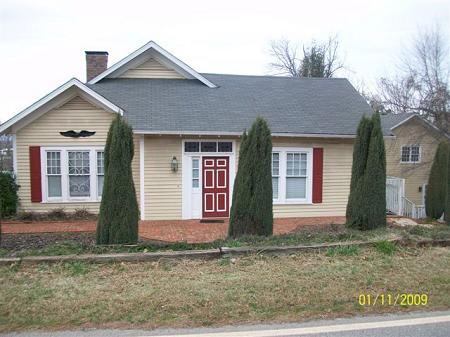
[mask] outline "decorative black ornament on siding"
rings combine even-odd
[[[88,137],[93,136],[96,132],[84,130],[82,130],[79,132],[77,132],[73,130],[69,130],[69,131],[60,132],[61,135],[65,137],[77,138],[84,137]]]

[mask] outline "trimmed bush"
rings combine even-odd
[[[442,215],[446,206],[448,183],[449,149],[448,142],[442,141],[438,146],[430,172],[425,198],[425,207],[427,216],[433,219],[439,219]]]
[[[17,193],[18,187],[15,181],[13,174],[9,172],[0,172],[0,203],[1,207],[0,212],[0,216],[1,218],[10,216],[15,215],[17,211],[18,197]]]
[[[105,169],[104,184],[96,235],[97,239],[97,244],[129,244],[136,243],[138,239],[138,225],[139,213],[134,184],[132,176],[131,162],[134,155],[134,149],[132,128],[128,124],[123,117],[117,116],[111,125],[108,134],[105,150]]]
[[[353,158],[352,174],[350,190],[346,213],[347,217],[347,225],[352,228],[364,230],[386,226],[386,159],[385,148],[380,118],[379,114],[373,114],[371,119],[364,117],[362,118],[358,127],[357,134],[354,145]]]
[[[362,191],[363,179],[366,168],[372,129],[372,123],[370,119],[365,116],[363,116],[360,121],[358,128],[353,150],[353,159],[350,192],[346,211],[347,223],[349,227],[358,228],[363,216],[362,211],[362,204],[363,200]]]
[[[272,150],[271,133],[267,123],[264,119],[258,117],[253,124],[248,134],[243,134],[239,157],[238,170],[234,186],[232,204],[230,215],[229,237],[237,237],[245,235],[272,235],[273,229],[272,173],[271,172]]]

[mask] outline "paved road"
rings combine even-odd
[[[171,329],[147,331],[141,330],[94,330],[51,332],[31,332],[0,334],[0,336],[23,337],[129,337],[150,337],[154,336],[165,337],[291,337],[296,336],[325,337],[358,337],[362,336],[403,337],[450,337],[450,311],[445,312],[429,312],[395,315],[389,315],[318,321],[296,324],[270,325],[236,326],[217,328],[186,329],[180,330]]]

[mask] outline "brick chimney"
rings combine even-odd
[[[108,52],[104,51],[85,51],[86,57],[86,72],[87,82],[94,78],[107,69],[108,56]]]

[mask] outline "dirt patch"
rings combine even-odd
[[[27,234],[3,234],[0,246],[1,248],[15,251],[20,251],[26,249],[40,249],[53,244],[70,244],[70,243],[82,245],[95,245],[95,233],[80,233],[75,232],[73,233],[49,233]]]

